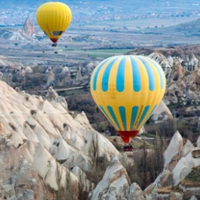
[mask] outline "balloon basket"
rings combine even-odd
[[[126,145],[123,147],[123,151],[126,152],[128,151],[129,152],[134,150],[132,146],[133,145],[128,144],[130,145]]]

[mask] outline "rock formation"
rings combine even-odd
[[[56,99],[58,96],[57,92],[52,88],[54,87],[49,87],[48,91],[46,96],[49,101],[56,100]]]
[[[154,60],[161,65],[163,70],[165,73],[166,77],[167,77],[171,74],[173,62],[173,58],[169,57],[170,58],[166,58],[162,53],[156,52],[154,52],[150,54],[149,57]]]
[[[25,22],[23,26],[23,33],[28,36],[34,36],[32,35],[37,34],[37,31],[34,25],[31,21],[30,17],[27,17]]]
[[[46,87],[48,88],[50,86],[54,86],[55,84],[55,75],[51,67],[49,67],[47,71],[48,74]]]
[[[65,75],[66,76],[70,76],[70,72],[69,68],[65,66],[65,67],[62,68],[61,74]]]
[[[186,199],[200,199],[200,181],[199,177],[200,167],[200,150],[198,147],[194,147],[190,141],[183,142],[183,139],[178,131],[177,131],[171,140],[169,145],[164,154],[165,161],[163,170],[153,183],[147,187],[143,192],[140,187],[137,183],[132,183],[130,186],[127,176],[123,176],[126,174],[121,171],[121,175],[116,181],[116,177],[117,168],[119,172],[120,165],[119,161],[115,159],[112,162],[105,173],[103,178],[90,195],[91,200],[95,199],[100,200],[110,199],[117,200],[121,197],[121,199],[128,200],[152,200],[159,199],[163,200],[168,199],[172,200],[175,199],[179,200]],[[120,192],[119,188],[123,188],[124,186],[124,190]],[[126,192],[128,187],[128,193]],[[121,179],[124,178],[123,182]],[[121,180],[120,182],[117,181]]]
[[[31,67],[27,66],[25,69],[25,74],[27,75],[31,75],[29,74],[33,73],[33,71]]]
[[[96,187],[95,190],[92,191],[90,199],[93,200],[116,199],[127,199],[128,195],[129,188],[130,182],[128,175],[126,171],[121,164],[117,158],[114,158],[109,166],[106,171],[103,178]]]
[[[183,147],[183,141],[182,137],[178,131],[174,134],[174,135],[170,142],[170,143],[168,147],[164,153],[164,160],[165,158],[164,167],[165,169],[169,169],[171,171],[173,170],[177,163],[180,159],[181,158],[181,154]]]
[[[82,67],[79,65],[77,69],[76,79],[77,81],[81,80],[82,76],[81,71]]]
[[[85,114],[81,113],[72,117],[69,113],[64,101],[57,99],[51,103],[41,97],[33,96],[16,91],[10,87],[4,82],[0,81],[0,94],[1,98],[0,105],[1,112],[0,119],[2,130],[0,140],[0,148],[1,152],[0,159],[1,166],[0,173],[0,196],[5,199],[37,199],[43,200],[68,199],[79,200],[80,191],[90,192],[94,185],[85,174],[89,171],[93,169],[95,159],[104,158],[109,162],[114,155],[120,157],[120,154],[108,140],[92,128]]]
[[[130,186],[129,191],[128,200],[145,200],[145,198],[143,192],[140,187],[137,183],[134,183]]]
[[[151,117],[151,121],[154,121],[152,122],[157,123],[167,119],[172,119],[173,117],[171,112],[167,106],[166,105],[164,101],[161,101],[161,102],[156,108],[153,112]]]
[[[4,73],[0,72],[0,80],[4,79],[3,78],[3,74]]]
[[[179,60],[178,59],[174,59],[173,70],[172,71],[172,75],[171,79],[175,81],[180,80],[182,80],[184,76],[184,70]]]
[[[199,181],[198,176],[200,164],[200,149],[192,145],[190,141],[186,141],[183,146],[183,140],[180,134],[176,132],[171,140],[169,145],[164,154],[165,160],[164,169],[162,173],[158,176],[154,183],[143,192],[146,193],[148,198],[146,199],[153,199],[157,198],[162,199],[191,199],[200,198],[199,187],[199,182],[195,182],[192,177],[196,177]],[[174,190],[175,186],[179,188],[179,192],[177,194],[177,189]],[[188,181],[186,177],[191,177],[192,180]],[[148,194],[147,192],[148,189]]]

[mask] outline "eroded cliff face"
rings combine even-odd
[[[150,194],[148,194],[148,197],[154,197],[156,193],[157,198],[161,199],[187,199],[191,200],[200,198],[200,192],[199,194],[200,188],[199,170],[200,164],[200,150],[197,144],[197,148],[188,140],[184,141],[179,132],[176,132],[171,140],[169,145],[164,154],[165,162],[165,168],[152,185],[155,185],[152,189]]]
[[[191,200],[200,198],[200,181],[199,177],[200,167],[200,150],[198,146],[196,147],[188,140],[184,140],[178,131],[177,131],[172,138],[167,148],[164,153],[164,167],[159,175],[152,184],[150,184],[143,192],[140,187],[137,183],[130,183],[129,177],[127,175],[125,170],[117,158],[113,159],[106,171],[103,178],[96,187],[90,194],[90,200],[105,200],[109,199],[116,200],[120,199],[127,200],[168,200],[166,199],[173,200],[175,199],[178,200],[186,199]],[[134,170],[131,172],[134,173]]]
[[[55,98],[50,102],[39,96],[32,96],[23,92],[16,91],[9,86],[4,82],[0,81],[0,94],[1,98],[0,105],[0,121],[1,127],[0,134],[0,148],[1,152],[0,157],[1,168],[0,171],[0,196],[9,199],[53,199],[79,199],[80,192],[89,192],[95,186],[88,177],[87,173],[95,170],[94,166],[96,161],[101,158],[110,162],[114,155],[120,158],[120,154],[115,148],[107,139],[93,129],[84,113],[75,114],[68,111],[66,101],[59,96]]]

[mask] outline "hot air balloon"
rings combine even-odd
[[[38,24],[40,27],[48,37],[54,44],[55,47],[58,40],[68,27],[70,25],[72,17],[72,14],[70,9],[66,4],[59,2],[49,2],[41,5],[38,9],[36,15],[36,17]]]
[[[114,56],[104,60],[93,71],[90,82],[90,88],[93,99],[99,108],[115,128],[125,143],[128,143],[132,137],[136,137],[142,127],[149,118],[156,107],[161,101],[165,92],[166,84],[165,75],[160,65],[148,57],[131,55],[123,55],[121,56]]]

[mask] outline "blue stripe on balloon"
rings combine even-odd
[[[127,130],[126,117],[126,112],[125,107],[121,106],[120,105],[119,110],[120,114],[123,125],[125,132]]]
[[[139,127],[143,120],[146,116],[146,115],[149,110],[150,106],[148,106],[150,105],[146,106],[143,112],[138,124],[136,129]]]
[[[135,121],[138,111],[138,106],[133,106],[135,107],[132,107],[131,122],[131,125],[130,130],[133,130],[133,128]]]
[[[138,64],[135,60],[133,56],[131,56],[130,59],[131,59],[132,67],[133,85],[133,89],[135,92],[139,92],[141,89],[141,78],[140,71],[138,65]]]
[[[156,104],[150,113],[149,116],[149,118],[155,109],[157,105],[158,104]],[[148,117],[146,121],[149,119]],[[145,123],[146,123],[146,122],[145,121]]]
[[[96,71],[94,75],[93,84],[93,90],[96,91],[97,87],[97,81],[98,75],[100,71],[104,65],[108,60],[109,59],[107,59],[103,61],[100,65]]]
[[[112,125],[112,122],[105,111],[103,107],[101,105],[99,106],[104,115],[105,115]]]
[[[122,92],[124,90],[125,76],[125,68],[126,58],[124,57],[120,62],[117,73],[116,86],[116,88],[118,92]]]
[[[103,75],[102,84],[102,89],[105,93],[108,89],[108,84],[110,73],[111,70],[115,62],[118,58],[117,56],[116,58],[115,58],[107,65]]]
[[[151,115],[155,109],[157,105],[158,104],[156,104],[149,115],[150,117]]]
[[[144,124],[145,124],[155,109],[157,105],[156,104],[150,113],[149,116],[145,121]]]
[[[155,67],[157,69],[160,79],[160,83],[161,85],[160,86],[162,90],[164,87],[164,78],[166,77],[163,77],[163,73],[161,67],[158,65],[159,64],[154,61],[148,58],[147,58]]]
[[[107,108],[110,114],[113,119],[119,130],[121,130],[120,126],[114,112],[111,106],[107,106]]]
[[[150,65],[141,57],[139,57],[139,58],[144,65],[146,69],[148,75],[149,83],[149,89],[152,91],[156,90],[155,89],[155,79],[153,71]]]

